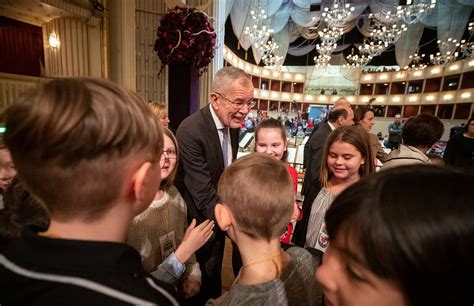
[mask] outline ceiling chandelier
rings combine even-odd
[[[469,40],[461,40],[460,45],[459,43],[459,48],[464,58],[474,58],[474,41],[471,40],[474,38],[474,22],[470,22],[468,25],[469,36]]]
[[[398,6],[396,14],[398,18],[407,24],[413,24],[420,21],[428,12],[436,6],[436,0],[431,0],[427,3],[419,2],[414,4],[412,0],[408,0],[406,5],[402,6]]]
[[[331,8],[325,7],[323,13],[322,11],[322,16],[325,21],[329,27],[339,27],[339,28],[343,27],[345,19],[350,16],[354,9],[349,3],[344,4],[344,1],[336,0]]]
[[[343,29],[341,28],[333,27],[331,28],[325,28],[321,31],[318,32],[320,39],[324,42],[331,45],[336,44],[338,40],[342,37],[343,33]]]
[[[330,66],[329,62],[331,58],[331,56],[323,55],[319,55],[314,57],[315,65],[318,69],[319,68]]]
[[[434,65],[444,65],[449,63],[456,59],[459,55],[459,53],[454,51],[449,51],[452,50],[456,50],[456,49],[459,45],[455,39],[449,38],[448,37],[447,41],[443,41],[439,40],[437,41],[440,52],[438,52],[435,54],[431,54],[430,57],[430,62]]]
[[[255,48],[260,48],[261,45],[265,43],[273,32],[273,29],[268,28],[266,24],[267,16],[264,9],[260,9],[260,0],[257,3],[258,13],[253,10],[250,11],[250,15],[251,19],[250,26],[246,26],[244,30],[244,34],[249,35],[251,43]]]
[[[375,27],[371,32],[370,35],[373,41],[381,42],[385,47],[395,43],[400,37],[403,32],[407,30],[406,24],[398,24],[394,23],[396,24],[384,25]]]
[[[367,41],[358,48],[361,53],[361,54],[365,54],[368,56],[372,57],[372,58],[380,55],[385,49],[385,47],[381,40],[376,43],[373,41]]]
[[[426,64],[422,62],[422,60],[425,56],[425,54],[421,54],[421,56],[418,51],[414,54],[409,56],[409,59],[411,59],[411,64],[407,65],[409,66],[404,67],[405,70],[409,70],[414,71],[425,69],[427,66]]]
[[[324,41],[320,44],[316,44],[316,48],[318,51],[320,55],[330,56],[335,49],[336,49],[337,45],[336,43],[332,44],[332,45]]]
[[[359,54],[354,54],[354,50],[353,48],[351,54],[346,57],[348,64],[342,66],[348,68],[364,67],[366,65],[372,60],[372,56],[366,54],[362,54],[358,55]]]
[[[260,46],[260,51],[262,55],[261,59],[264,63],[264,64],[268,69],[277,70],[281,69],[281,67],[283,63],[283,56],[277,55],[276,54],[279,48],[279,47],[274,41],[270,40],[269,39],[266,43]]]

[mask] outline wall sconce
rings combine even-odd
[[[56,33],[51,33],[49,37],[49,45],[53,48],[58,48],[60,46],[60,42],[59,38]]]

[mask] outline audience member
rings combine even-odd
[[[320,179],[323,187],[312,204],[305,244],[305,246],[312,247],[325,252],[328,245],[328,238],[324,218],[325,214],[335,197],[347,188],[362,178],[375,171],[375,165],[373,162],[373,157],[368,134],[362,127],[343,126],[338,128],[332,132],[326,142],[322,159],[322,165],[320,171]]]
[[[474,300],[474,263],[473,259],[474,249],[474,230],[473,224],[474,212],[472,205],[472,186],[474,186],[474,177],[454,172],[442,167],[428,166],[406,166],[392,169],[372,175],[351,186],[338,196],[327,212],[325,220],[331,243],[327,251],[322,265],[316,272],[316,277],[323,286],[325,305],[397,305],[401,306],[438,305],[471,305]]]
[[[27,228],[32,226],[37,227],[44,231],[48,228],[49,222],[49,217],[46,209],[27,192],[17,178],[14,178],[10,187],[6,192],[2,192],[2,200],[4,205],[4,209],[0,210],[0,251],[4,249],[8,242],[15,238],[19,238],[24,228]]]
[[[400,113],[395,115],[395,120],[394,122],[389,124],[388,129],[389,137],[388,135],[388,140],[386,146],[388,148],[393,149],[391,150],[396,149],[398,148],[401,141],[401,134],[403,126],[403,124],[401,121],[401,117]]]
[[[317,265],[316,259],[306,250],[298,247],[291,247],[284,252],[281,248],[279,239],[296,210],[294,199],[294,191],[291,178],[286,167],[281,162],[265,154],[255,153],[239,159],[228,168],[221,177],[218,188],[220,203],[215,208],[215,215],[220,228],[237,244],[243,260],[243,266],[230,290],[218,299],[209,301],[210,305],[321,305],[320,287],[314,278],[314,270]]]
[[[348,100],[343,97],[336,100],[333,105],[333,109],[336,109],[345,107],[350,108],[350,104]],[[326,120],[320,122],[315,125],[314,126],[310,134],[310,138],[312,137],[318,128],[326,122],[327,122],[326,114],[322,117]],[[306,169],[307,162],[306,157],[306,153],[309,149],[309,147],[307,147],[307,142],[304,148],[304,150],[305,155],[304,156],[304,166]],[[328,108],[329,110],[329,105]]]
[[[159,121],[163,127],[168,128],[169,128],[169,125],[170,121],[168,116],[168,112],[166,104],[162,102],[151,101],[148,104],[153,113],[156,115],[159,120]]]
[[[398,149],[393,150],[388,156],[381,169],[384,170],[394,167],[403,165],[431,163],[430,161],[426,154],[426,153],[442,136],[444,129],[442,122],[435,116],[428,114],[421,114],[407,120],[402,130],[402,138],[403,142]]]
[[[462,168],[469,171],[474,171],[474,117],[471,117],[468,121],[464,128],[463,133],[459,133],[450,138],[446,147],[443,157],[446,165]]]
[[[384,162],[387,156],[380,143],[378,136],[370,132],[375,123],[374,122],[374,118],[375,118],[373,110],[367,107],[358,107],[354,112],[354,123],[361,126],[365,130],[368,132],[371,147],[373,156],[380,160],[382,162]]]
[[[239,130],[245,118],[254,104],[253,96],[254,88],[250,76],[240,69],[233,67],[225,67],[216,73],[210,95],[210,104],[185,119],[180,125],[177,131],[177,138],[181,153],[176,184],[187,205],[188,213],[188,221],[194,218],[199,224],[207,219],[214,220],[214,206],[218,203],[217,188],[217,183],[223,171],[236,158],[238,146]],[[200,293],[192,301],[192,305],[203,305],[209,298],[221,296],[221,269],[224,249],[225,237],[224,233],[215,227],[215,233],[203,247],[196,252],[196,257],[202,269],[202,284]]]
[[[11,152],[14,163],[23,182],[32,195],[47,207],[51,224],[46,232],[38,232],[33,229],[24,231],[21,238],[11,241],[0,257],[0,305],[60,304],[76,305],[91,304],[98,305],[143,304],[178,305],[172,288],[156,280],[143,270],[139,252],[124,243],[131,220],[149,206],[160,182],[159,158],[163,147],[163,139],[160,125],[143,100],[131,93],[106,80],[81,78],[47,80],[40,83],[39,87],[26,92],[6,110],[5,120],[6,124],[5,142]]]
[[[329,114],[328,121],[321,125],[317,132],[310,138],[305,147],[305,151],[304,155],[307,160],[307,164],[301,193],[304,195],[303,210],[302,220],[296,225],[293,241],[296,244],[300,246],[304,246],[306,236],[309,217],[314,200],[321,189],[320,174],[324,145],[331,131],[341,126],[348,126],[353,125],[354,114],[350,107],[342,106],[338,106]],[[308,150],[306,150],[306,146],[308,146]]]
[[[10,151],[5,147],[3,137],[0,137],[0,187],[5,193],[9,187],[11,183],[17,172],[14,164],[13,163]],[[2,207],[0,203],[0,210]]]
[[[270,118],[263,121],[256,127],[255,134],[255,152],[264,153],[274,157],[278,160],[285,162],[288,154],[287,149],[288,146],[285,129],[281,122],[275,119]],[[291,244],[291,238],[293,231],[293,222],[295,222],[299,219],[301,219],[301,211],[298,209],[297,213],[291,220],[286,230],[280,238],[280,241],[287,244]],[[295,169],[287,163],[285,164],[292,178],[295,194],[297,193],[298,179],[298,175]]]
[[[134,247],[140,252],[145,270],[152,273],[157,279],[176,285],[176,281],[181,280],[181,287],[186,297],[194,296],[199,291],[201,283],[201,271],[194,255],[195,251],[201,247],[211,237],[214,221],[207,220],[196,227],[196,222],[195,218],[188,228],[187,223],[187,211],[185,202],[173,184],[177,168],[178,153],[176,140],[170,129],[164,128],[164,146],[160,161],[161,173],[161,183],[156,193],[154,200],[146,210],[134,218],[130,227],[127,238],[127,243]]]

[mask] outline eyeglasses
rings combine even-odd
[[[229,103],[234,107],[237,109],[240,109],[244,107],[245,104],[249,109],[256,105],[256,100],[252,100],[245,102],[237,101],[233,101],[224,96],[223,94],[217,92],[215,93],[222,97],[225,101]]]
[[[169,149],[164,151],[163,152],[161,158],[162,160],[167,159],[176,159],[177,157],[177,152],[175,150]]]

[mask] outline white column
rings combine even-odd
[[[135,11],[135,1],[109,1],[109,37],[110,79],[120,85],[134,91],[136,90],[136,58]]]

